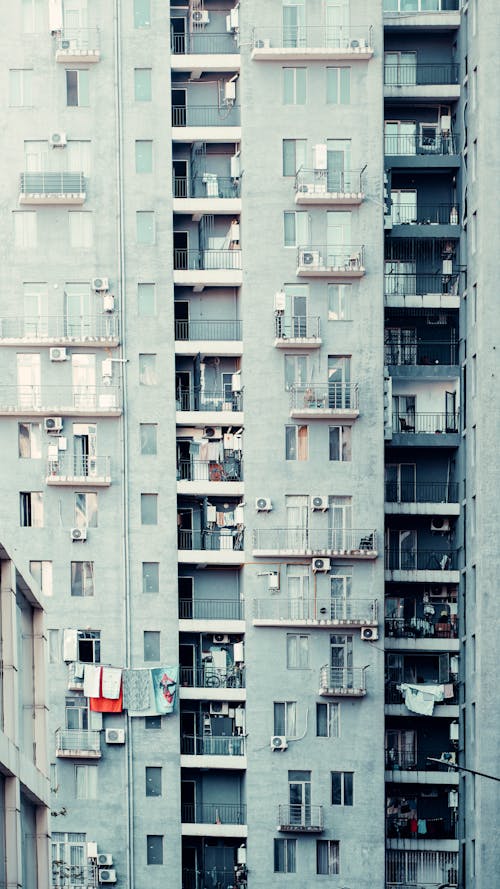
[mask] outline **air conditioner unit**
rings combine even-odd
[[[272,510],[272,503],[270,498],[260,497],[261,498],[256,498],[255,503],[255,509],[259,512],[268,512]]]
[[[448,519],[438,516],[434,516],[431,522],[431,531],[444,532],[450,532],[450,522]]]
[[[229,641],[229,636],[226,634],[214,634],[213,637],[213,642],[216,644],[228,644],[230,640]]]
[[[92,289],[98,292],[105,292],[109,290],[109,279],[106,277],[97,277],[93,278],[91,283]]]
[[[231,178],[236,179],[240,178],[241,174],[241,158],[239,152],[230,158],[230,172]]]
[[[229,13],[229,17],[231,28],[231,30],[236,30],[239,26],[239,12],[238,8],[232,8]]]
[[[233,373],[231,379],[231,389],[233,393],[237,393],[241,392],[242,387],[241,374],[239,373]]]
[[[70,532],[71,540],[74,542],[86,541],[87,537],[87,532],[86,528],[72,528]]]
[[[87,842],[86,853],[87,858],[92,859],[97,859],[97,842]]]
[[[255,41],[255,48],[260,49],[270,49],[271,47],[271,39],[269,38],[265,38],[263,39],[259,39]]]
[[[228,702],[216,701],[212,701],[210,704],[210,715],[228,716],[229,708]]]
[[[274,310],[277,312],[284,312],[286,307],[286,295],[285,291],[280,290],[280,291],[275,292],[274,299]]]
[[[271,736],[270,746],[272,751],[282,751],[286,750],[288,746],[286,736]]]
[[[224,101],[227,103],[234,103],[236,99],[236,83],[233,79],[225,82],[224,87]]]
[[[62,132],[55,132],[51,134],[49,139],[49,143],[53,148],[58,147],[66,147],[67,143],[66,134]]]
[[[330,559],[326,558],[315,558],[312,562],[312,569],[313,573],[327,573],[330,569]]]
[[[327,147],[326,143],[321,143],[313,146],[314,168],[316,170],[327,171]]]
[[[445,585],[438,585],[432,587],[430,591],[430,599],[448,599],[448,587]]]
[[[222,438],[222,427],[213,427],[209,426],[204,428],[203,437],[211,439],[218,439]]]
[[[58,434],[62,431],[63,425],[63,421],[61,417],[48,417],[44,419],[44,428],[47,433],[52,434]]]
[[[124,729],[117,729],[109,728],[105,730],[105,740],[107,744],[125,744],[125,733]]]
[[[49,353],[50,361],[55,362],[67,361],[68,356],[67,352],[65,348],[56,347],[54,348],[50,348]]]
[[[191,23],[198,25],[207,25],[210,21],[209,14],[207,10],[201,9],[203,10],[193,10],[191,14]]]
[[[447,751],[442,753],[440,758],[443,763],[452,765],[456,765],[456,751]]]
[[[233,648],[233,657],[234,663],[244,663],[245,658],[244,651],[244,642],[235,642]]]
[[[459,742],[459,722],[451,722],[449,728],[449,736],[450,740]]]
[[[450,259],[444,259],[442,262],[442,274],[443,276],[447,276],[452,275],[453,271],[453,261]]]
[[[103,311],[107,313],[112,313],[115,309],[115,299],[114,295],[106,293],[103,298]]]
[[[361,640],[366,641],[376,641],[379,637],[377,628],[371,627],[361,627],[360,634]]]
[[[442,115],[440,121],[440,127],[442,133],[449,133],[451,129],[451,115]]]
[[[98,866],[110,867],[113,863],[113,858],[112,854],[106,853],[99,853],[97,856],[97,862]]]
[[[236,860],[238,865],[242,865],[246,864],[247,858],[247,851],[246,846],[242,845],[237,848]]]
[[[309,250],[301,250],[299,256],[299,266],[307,266],[313,268],[320,266],[320,255],[319,251]]]
[[[314,511],[327,511],[329,507],[329,497],[326,495],[319,495],[315,496],[310,496],[310,508]]]
[[[113,869],[103,869],[98,871],[98,878],[100,883],[116,883],[116,871]]]
[[[71,41],[68,39],[62,39],[61,42],[61,49],[66,50],[70,49],[71,45]]]

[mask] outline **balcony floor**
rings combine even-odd
[[[174,269],[173,274],[173,283],[177,285],[190,286],[196,289],[198,287],[202,289],[209,286],[222,287],[238,287],[242,285],[243,279],[243,274],[241,269],[196,269],[192,270],[180,269]]]
[[[173,142],[203,142],[208,143],[241,142],[241,126],[218,126],[173,126],[171,132],[171,138]]]
[[[182,426],[234,426],[238,427],[243,425],[244,421],[244,415],[242,411],[182,411],[176,410],[176,424]]]
[[[101,751],[76,750],[69,750],[66,749],[62,750],[56,750],[56,758],[75,759],[100,759],[102,755]]]
[[[176,355],[182,355],[193,356],[200,353],[202,361],[205,356],[216,357],[240,357],[243,353],[243,340],[175,340],[175,351]]]
[[[181,825],[181,836],[227,838],[225,837],[246,838],[248,835],[248,829],[247,825],[223,824],[212,824],[202,823],[196,824],[183,822]]]
[[[236,620],[216,618],[212,619],[205,618],[203,619],[179,619],[179,626],[178,624],[179,633],[185,632],[192,633],[212,633],[216,632],[222,634],[241,634],[245,632],[246,624],[245,620]]]
[[[244,481],[233,481],[213,482],[206,480],[198,481],[177,481],[177,495],[184,494],[193,496],[200,495],[225,497],[242,496],[244,493]]]
[[[201,73],[210,71],[224,73],[237,73],[240,69],[240,53],[173,53],[170,58],[170,62],[171,70],[192,75],[193,79],[197,79]]]
[[[398,638],[385,635],[385,646],[387,651],[424,652],[458,652],[460,648],[460,640],[457,638],[444,638],[424,637],[420,638],[408,637]]]
[[[263,618],[253,618],[252,621],[253,626],[260,627],[275,627],[306,628],[310,627],[329,630],[336,629],[344,629],[361,628],[367,626],[376,627],[378,624],[376,619],[321,619]]]
[[[70,63],[75,63],[90,64],[99,62],[101,57],[100,50],[94,49],[80,49],[80,50],[73,48],[65,50],[65,49],[60,48],[56,50],[55,58],[56,62],[65,64]]]
[[[229,550],[178,550],[178,564],[184,564],[209,565],[217,565],[240,566],[244,564],[245,560],[245,556],[244,551],[237,551]]]
[[[86,199],[86,193],[41,193],[21,192],[19,196],[19,205],[26,205],[83,205]]]
[[[253,548],[252,553],[254,557],[288,557],[293,558],[324,557],[328,557],[336,559],[359,559],[363,561],[375,560],[378,556],[377,550],[354,550],[334,551],[329,549],[319,550],[313,552],[304,550],[298,551],[286,548],[280,549],[275,549]],[[446,582],[443,578],[440,582]]]
[[[402,783],[417,784],[440,785],[459,785],[459,775],[458,771],[451,769],[448,771],[423,770],[419,769],[411,770],[385,770],[385,781],[389,783]]]
[[[448,704],[439,702],[435,705],[432,716],[432,719],[442,717],[449,719],[459,719],[459,706],[455,704]],[[408,710],[404,704],[385,704],[385,717],[411,717],[415,718],[416,714]]]
[[[412,14],[408,12],[401,14],[397,12],[384,12],[383,17],[384,31],[400,32],[402,30],[431,31],[433,33],[458,29],[460,27],[461,17],[460,11],[444,11],[417,13]]]
[[[201,769],[243,770],[247,770],[247,755],[241,755],[198,755],[180,754],[180,768]]]
[[[408,101],[408,100],[421,101],[435,101],[452,102],[457,101],[460,97],[460,84],[406,84],[402,85],[390,84],[384,84],[384,99]]]
[[[295,195],[295,203],[299,205],[319,206],[323,205],[342,206],[360,206],[366,196],[362,193],[344,193],[304,191],[297,191]]]
[[[108,476],[85,476],[63,475],[48,475],[45,479],[46,484],[50,486],[83,487],[109,487],[111,484],[111,478]]]
[[[198,700],[221,701],[233,701],[237,702],[246,701],[246,688],[206,687],[186,687],[181,685],[179,691],[180,700]]]
[[[336,60],[341,61],[369,61],[373,55],[373,48],[346,49],[327,47],[323,48],[305,47],[254,47],[251,53],[251,59],[257,61],[320,61],[327,62]]]
[[[359,409],[319,407],[304,407],[292,407],[290,410],[290,417],[294,419],[326,419],[330,420],[332,419],[350,421],[356,420],[359,416]]]

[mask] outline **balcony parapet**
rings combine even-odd
[[[322,342],[320,332],[320,316],[286,316],[283,311],[275,312],[274,325],[275,331],[275,338],[274,345],[278,348],[291,348],[319,348]]]
[[[243,391],[233,392],[229,396],[227,392],[220,390],[209,390],[198,387],[193,387],[189,389],[182,388],[177,390],[176,397],[176,407],[177,411],[229,412],[241,412],[243,409]]]
[[[246,738],[242,735],[220,736],[195,736],[183,735],[181,738],[181,755],[218,756],[216,757],[225,756],[230,757],[245,756],[246,750]]]
[[[272,529],[253,529],[253,556],[300,556],[321,557],[373,559],[377,557],[377,532],[373,529],[349,529],[311,530],[283,528]]]
[[[323,385],[319,384],[310,385],[292,386],[290,390],[290,414],[291,418],[329,419],[333,418],[355,420],[359,415],[359,394],[358,383],[338,383],[332,382]]]
[[[230,105],[226,106],[220,105],[192,105],[188,103],[186,106],[172,106],[171,112],[172,116],[172,126],[185,128],[212,127],[240,127],[240,106],[236,105]]]
[[[75,344],[95,347],[102,343],[104,346],[117,345],[119,341],[119,323],[117,313],[105,313],[101,315],[89,316],[82,316],[77,319],[69,318],[63,315],[37,316],[9,316],[0,318],[0,341],[2,345],[34,344],[55,345]]]
[[[295,179],[295,203],[300,204],[326,204],[352,206],[361,204],[364,198],[364,194],[362,186],[362,171],[332,171],[301,168],[297,173]]]
[[[411,366],[415,367],[448,366],[456,366],[458,362],[458,351],[459,345],[456,341],[448,340],[419,340],[411,342],[397,343],[386,342],[384,349],[384,364],[391,367]]]
[[[61,386],[49,385],[19,386],[11,385],[9,386],[0,386],[0,415],[31,416],[57,415],[80,416],[119,416],[122,410],[121,405],[121,392],[118,386]]]
[[[453,433],[458,433],[459,429],[459,412],[435,413],[426,413],[418,412],[401,414],[395,411],[393,414],[393,424],[392,431],[395,433],[437,435]]]
[[[173,195],[174,199],[206,199],[215,198],[225,200],[241,198],[241,187],[240,180],[236,178],[220,176],[215,173],[206,173],[191,180],[186,177],[173,177]]]
[[[424,482],[410,483],[385,482],[385,503],[390,504],[432,503],[439,504],[454,504],[458,503],[458,484],[454,482]]]
[[[176,341],[241,341],[242,337],[242,324],[241,320],[188,320],[175,320],[175,337]]]
[[[219,33],[199,30],[201,31],[190,31],[180,34],[171,34],[171,50],[173,55],[202,55],[239,54],[239,49],[236,42],[235,35],[231,33],[223,32]]]
[[[213,667],[212,663],[208,662],[202,668],[180,667],[180,682],[181,686],[192,688],[219,688],[230,689],[245,688],[245,668],[236,666],[228,672],[221,671]]]
[[[197,531],[179,529],[178,534],[178,549],[182,551],[188,550],[214,552],[219,551],[244,551],[244,533],[243,528],[236,528],[231,529],[226,529],[229,533],[223,535],[220,531],[206,530]]]
[[[323,806],[319,806],[306,804],[287,804],[278,806],[277,830],[282,832],[293,833],[323,833],[324,827]]]
[[[179,619],[184,620],[199,620],[203,621],[210,620],[222,620],[239,621],[244,620],[244,604],[241,600],[231,599],[179,599]]]
[[[419,86],[454,85],[459,83],[459,64],[450,62],[434,63],[424,63],[418,62],[412,65],[385,63],[384,68],[384,82],[386,86],[414,87]]]
[[[393,135],[385,133],[384,149],[386,158],[391,157],[400,157],[415,158],[422,157],[426,158],[458,156],[459,152],[460,137],[459,133],[446,133],[434,132],[430,135],[425,135],[421,133]]]
[[[177,471],[178,481],[209,482],[238,482],[243,480],[243,462],[239,460],[207,461],[196,460],[183,460],[179,461]]]
[[[101,57],[100,46],[100,33],[98,28],[65,28],[61,33],[56,36],[56,47],[55,56],[56,62],[61,63],[81,62],[87,64],[99,62]]]
[[[242,255],[240,249],[207,249],[201,250],[181,249],[175,248],[173,255],[173,266],[175,271],[227,270],[242,270]]]
[[[71,486],[107,486],[111,485],[110,456],[104,456],[93,457],[77,456],[71,457],[60,451],[56,459],[50,459],[47,464],[46,475],[46,483],[50,485]]]
[[[97,759],[101,757],[100,736],[100,731],[67,730],[59,729],[56,732],[56,756],[60,758],[74,758]]]
[[[297,266],[296,275],[304,277],[317,277],[356,278],[363,277],[365,273],[364,256],[364,245],[358,245],[348,246],[344,245],[334,246],[302,246],[297,247]]]
[[[229,803],[222,802],[218,803],[203,804],[199,803],[191,804],[181,803],[181,819],[182,823],[193,824],[201,824],[242,825],[247,823],[246,809],[246,805],[237,803]]]

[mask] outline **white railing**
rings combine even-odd
[[[326,693],[338,691],[342,694],[351,695],[364,695],[366,691],[365,671],[367,667],[352,667],[348,668],[332,667],[329,665],[324,665],[320,671],[320,692]]]
[[[94,755],[100,754],[101,750],[100,743],[100,732],[96,731],[74,730],[70,729],[66,730],[60,729],[56,732],[56,753],[84,752],[88,752]]]
[[[279,551],[315,556],[356,555],[372,555],[377,552],[377,535],[375,529],[320,529],[284,528],[264,529],[253,530],[253,548],[258,550]]]
[[[276,598],[254,599],[254,619],[267,620],[294,621],[316,621],[322,623],[343,623],[376,624],[378,619],[378,603],[376,599],[367,600],[355,599],[293,599],[277,597]]]
[[[340,383],[332,382],[323,385],[317,384],[309,386],[301,385],[295,385],[290,390],[290,409],[325,410],[337,411],[350,410],[359,410],[359,391],[357,383]]]
[[[90,483],[95,478],[110,479],[110,456],[91,457],[85,456],[71,456],[60,452],[56,459],[50,459],[47,464],[47,476],[55,479],[59,478],[63,479],[72,478],[80,480],[88,479]]]
[[[82,315],[76,318],[67,317],[62,314],[58,315],[14,316],[0,318],[0,339],[24,339],[28,341],[57,340],[61,342],[104,340],[116,340],[118,336],[118,318],[116,314],[110,313],[101,315],[89,316]]]
[[[25,411],[34,411],[41,414],[56,414],[68,413],[74,410],[91,414],[119,410],[121,406],[121,393],[119,387],[99,385],[91,386],[19,385],[0,385],[0,412]]]

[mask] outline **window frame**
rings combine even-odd
[[[351,67],[346,65],[326,66],[326,105],[351,105]],[[335,79],[336,81],[335,85],[329,81],[334,77],[330,72],[336,71]],[[349,73],[342,78],[342,71],[346,71]],[[344,101],[343,98],[343,90],[344,92]],[[331,97],[335,94],[335,98]]]
[[[91,560],[71,560],[70,565],[70,596],[78,598],[90,598],[95,596],[95,563]],[[74,591],[81,588],[81,592]]]
[[[90,72],[88,68],[65,68],[66,94],[66,107],[69,108],[75,107],[86,108],[90,107]],[[70,75],[77,75],[74,77],[68,75]],[[73,99],[76,101],[69,101]]]
[[[326,839],[316,840],[316,874],[330,876],[340,874],[340,842],[337,840]],[[321,850],[326,851],[326,869],[320,869],[320,854]]]
[[[310,668],[310,635],[305,633],[286,633],[286,664],[288,670],[306,670]],[[290,644],[292,641],[294,644]]]
[[[306,462],[309,458],[309,426],[306,424],[287,424],[285,427],[285,460],[291,462]]]
[[[340,702],[316,702],[316,738],[341,738],[340,711]],[[319,734],[319,714],[323,712],[326,714],[325,723],[326,733]]]
[[[329,443],[329,462],[352,462],[352,426],[349,424],[336,423],[328,426]],[[333,430],[340,430],[338,434],[338,457],[332,457],[332,434]]]
[[[294,838],[274,838],[273,842],[274,860],[274,873],[297,873],[297,840]],[[283,850],[280,856],[279,850]],[[279,867],[282,861],[283,867]]]
[[[331,771],[331,806],[354,807],[354,771]],[[334,788],[334,782],[338,782],[338,788]]]
[[[20,527],[44,528],[44,505],[43,492],[39,491],[19,491],[20,515]]]
[[[308,91],[308,68],[305,66],[282,66],[282,102],[284,106],[303,106],[307,105]],[[291,101],[287,101],[287,91],[291,96]],[[298,72],[304,72],[303,76],[298,77]],[[287,74],[292,71],[292,75]]]

